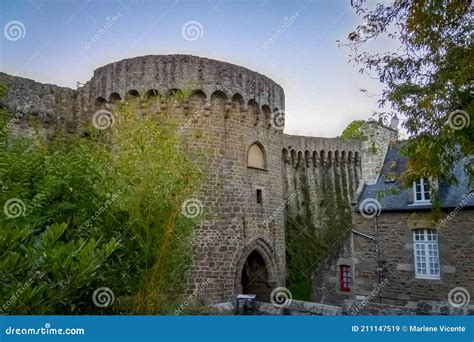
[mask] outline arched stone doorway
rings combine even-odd
[[[276,287],[276,265],[273,259],[273,254],[271,249],[267,243],[261,239],[258,239],[247,246],[243,252],[237,265],[234,294],[256,294],[259,301],[269,301],[272,289]]]
[[[252,251],[245,262],[242,272],[241,279],[242,293],[247,294],[256,294],[259,301],[269,301],[272,288],[268,281],[268,272],[263,257],[256,251]]]

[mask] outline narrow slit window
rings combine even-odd
[[[256,192],[256,199],[258,204],[263,204],[263,194],[262,189],[257,189]]]

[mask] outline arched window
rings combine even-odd
[[[260,169],[266,169],[266,159],[264,150],[262,145],[258,142],[252,144],[249,149],[248,151],[247,162],[247,167],[255,168]]]

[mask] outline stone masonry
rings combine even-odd
[[[283,134],[285,101],[283,88],[263,75],[229,63],[187,55],[149,55],[115,62],[95,70],[92,79],[76,90],[39,83],[23,78],[0,73],[0,84],[6,84],[10,90],[0,105],[9,108],[13,114],[25,103],[31,103],[29,114],[38,116],[43,124],[40,131],[47,136],[54,124],[62,124],[73,133],[79,121],[90,121],[94,113],[101,109],[113,109],[113,103],[134,96],[164,95],[179,89],[192,89],[192,96],[183,103],[170,109],[171,115],[183,121],[182,134],[188,149],[208,149],[211,155],[204,163],[208,179],[196,196],[213,214],[211,219],[204,221],[197,230],[196,245],[197,249],[188,278],[188,293],[207,283],[202,297],[213,303],[234,299],[235,295],[252,289],[251,279],[244,282],[245,274],[260,267],[263,273],[262,295],[268,296],[269,290],[286,284],[285,217],[301,210],[302,179],[308,183],[312,199],[310,204],[316,226],[322,223],[321,205],[327,195],[344,203],[344,214],[350,215],[348,204],[359,186],[362,171],[361,160],[363,149],[360,141],[346,141],[336,138],[317,138]],[[247,167],[247,155],[250,147],[256,143],[262,149],[264,161],[263,168]],[[31,130],[25,120],[19,119],[12,131],[17,134],[30,134]],[[256,192],[259,193],[261,203],[257,203]]]

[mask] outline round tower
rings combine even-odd
[[[78,108],[83,117],[91,118],[95,111],[110,103],[135,96],[147,96],[164,95],[177,90],[190,89],[192,95],[181,104],[171,109],[171,115],[183,120],[182,133],[188,149],[204,149],[212,151],[202,166],[208,175],[197,197],[212,214],[212,219],[204,221],[198,229],[195,244],[197,248],[191,269],[188,275],[189,293],[193,293],[197,288],[205,290],[198,294],[204,299],[215,302],[231,300],[237,293],[255,293],[258,300],[268,300],[273,288],[284,285],[285,277],[285,242],[283,217],[284,205],[281,171],[281,151],[284,122],[284,91],[277,83],[258,73],[236,65],[209,59],[185,55],[152,55],[123,60],[96,69],[91,80],[78,91]]]

